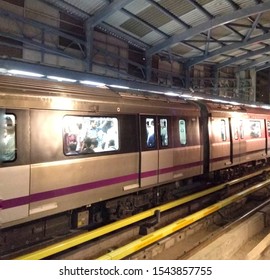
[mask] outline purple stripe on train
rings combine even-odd
[[[109,185],[120,183],[136,179],[137,181],[138,177],[138,173],[134,173],[136,174],[131,174],[129,175],[102,180],[74,186],[64,188],[60,189],[52,190],[44,192],[33,194],[26,196],[4,200],[0,201],[0,208],[5,209],[19,206],[48,199],[65,195],[73,194],[74,193],[81,192],[106,186]]]
[[[86,191],[119,183],[127,182],[131,180],[139,180],[139,173],[135,173],[129,175],[112,178],[98,181],[69,187],[33,194],[26,196],[4,200],[0,200],[0,209],[6,209],[44,200],[80,192]],[[141,178],[146,178],[159,175],[157,174],[164,174],[173,172],[178,171],[182,169],[186,169],[202,165],[202,161],[198,161],[200,162],[195,162],[187,164],[164,168],[158,170],[146,171],[141,174]],[[230,158],[226,156],[227,157],[222,157],[216,158],[211,160],[211,162],[215,162],[223,160]],[[259,151],[254,151],[245,153],[245,155],[253,153]],[[241,155],[233,155],[237,157]]]

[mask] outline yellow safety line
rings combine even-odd
[[[260,171],[253,173],[239,179],[236,179],[227,183],[219,185],[210,189],[205,190],[179,199],[175,201],[156,207],[135,215],[131,217],[120,220],[99,228],[79,235],[57,243],[31,253],[16,257],[15,260],[39,260],[63,251],[106,234],[126,226],[137,222],[147,218],[153,216],[157,210],[163,212],[191,201],[209,194],[213,193],[222,189],[240,182],[262,173],[264,171]],[[270,168],[265,170],[270,170]]]
[[[127,256],[132,254],[153,243],[195,222],[209,215],[230,204],[242,198],[247,195],[260,189],[270,184],[270,180],[266,181],[241,192],[223,200],[184,218],[180,219],[175,222],[141,238],[113,251],[98,258],[97,260],[117,260],[122,259]]]

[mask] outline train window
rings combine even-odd
[[[3,162],[11,162],[15,160],[16,156],[16,147],[15,140],[16,136],[15,123],[15,116],[12,114],[1,114],[1,134],[4,133],[1,136],[2,142],[1,140],[0,147],[0,161]]]
[[[234,126],[233,130],[234,134],[233,133],[234,137],[235,140],[244,139],[244,125],[243,120],[235,120],[234,122]]]
[[[234,128],[234,139],[237,140],[239,139],[239,130],[237,124]]]
[[[243,120],[240,120],[239,128],[240,136],[241,139],[244,139],[244,127]]]
[[[160,132],[161,146],[163,147],[167,147],[168,145],[168,120],[165,118],[161,118],[160,121]]]
[[[119,149],[119,138],[118,123],[118,119],[114,117],[99,117],[77,116],[65,116],[64,119],[63,131],[64,151],[65,155],[75,155],[82,154],[99,153],[111,151],[115,151]]]
[[[148,148],[151,148],[156,146],[156,142],[155,129],[155,125],[154,118],[146,118],[146,144]]]
[[[268,137],[270,137],[270,121],[267,121],[267,125]]]
[[[180,120],[179,121],[179,132],[180,140],[180,144],[185,145],[187,144],[186,126],[186,121],[182,119]]]
[[[224,119],[222,119],[221,122],[221,135],[222,141],[226,141],[227,140],[226,127],[226,123]]]
[[[261,137],[261,122],[258,120],[250,120],[250,134],[251,138],[256,138]]]

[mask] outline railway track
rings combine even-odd
[[[236,208],[243,208],[242,206],[247,197],[256,192],[261,191],[270,185],[270,180],[265,176],[269,173],[269,168],[248,175],[244,177],[189,195],[172,202],[154,208],[126,219],[121,220],[92,231],[86,232],[29,253],[17,255],[14,259],[110,259],[118,259],[129,258],[132,254],[134,259],[138,251],[142,252],[154,244],[162,243],[164,239],[180,230],[184,231],[193,227],[194,223],[210,224],[212,220],[223,220],[222,214],[225,215]],[[218,215],[220,219],[213,217]],[[214,204],[213,201],[219,201]],[[142,258],[146,258],[142,254]]]
[[[133,254],[129,259],[174,260],[225,260],[262,259],[270,259],[270,247],[267,252],[267,248],[270,244],[270,200],[268,199],[260,204],[250,201],[249,205],[245,204],[240,208],[238,207],[235,212],[222,217],[216,213],[193,224],[189,227],[174,234],[146,248],[140,252]]]
[[[134,241],[118,249],[108,253],[98,258],[98,260],[115,260],[122,259],[128,256],[141,250],[141,248],[145,248],[151,244],[155,244],[165,238],[189,226],[202,219],[206,218],[210,215],[220,210],[229,205],[238,201],[251,194],[256,192],[261,189],[270,184],[270,180],[255,185],[245,190],[228,197],[203,209],[178,220],[149,234]],[[139,258],[136,255],[135,258]]]

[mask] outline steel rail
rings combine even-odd
[[[263,188],[270,184],[270,179],[265,181],[238,193],[231,196],[223,200],[218,202],[184,218],[178,220],[154,232],[136,240],[122,247],[104,255],[96,259],[99,260],[119,260],[124,258],[168,236],[201,219],[206,217],[246,196]]]
[[[242,222],[262,209],[270,204],[270,198],[253,208],[239,217],[238,218],[219,229],[210,236],[207,236],[205,240],[201,240],[198,245],[193,248],[189,251],[182,255],[182,256],[176,259],[180,260],[187,259],[196,252],[197,252],[202,248],[204,248],[208,244],[229,231],[234,227],[238,225]]]

